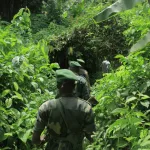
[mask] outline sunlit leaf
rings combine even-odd
[[[68,14],[66,10],[64,13],[63,11],[62,17],[65,18],[69,15]]]
[[[111,113],[115,115],[119,114],[123,114],[127,112],[128,112],[128,110],[124,108],[116,108],[116,109],[111,112]]]
[[[3,97],[10,93],[11,92],[10,89],[7,89],[2,92],[2,97]]]
[[[12,99],[10,98],[8,99],[6,99],[5,103],[7,108],[10,108],[12,104]]]
[[[15,91],[13,92],[15,93],[17,98],[21,100],[23,100],[23,99],[22,95]]]
[[[126,103],[129,103],[138,99],[136,97],[132,97],[128,99],[127,98]]]
[[[31,84],[36,90],[38,88],[38,84],[35,82],[31,82]]]
[[[150,106],[150,102],[148,101],[141,101],[141,103],[140,101],[141,105],[147,108]]]
[[[44,79],[41,77],[40,77],[37,79],[41,82],[44,82]]]
[[[0,107],[0,111],[2,112],[2,111],[6,113],[6,110],[2,107]]]
[[[120,54],[118,55],[116,55],[115,58],[124,58],[124,56]]]
[[[141,131],[140,134],[140,138],[142,138],[146,137],[148,133],[148,129],[145,129]]]
[[[12,136],[14,134],[10,133],[6,133],[3,135],[8,136]]]
[[[17,14],[15,16],[14,14],[13,20],[22,15],[22,14],[24,10],[24,8],[21,8]]]
[[[59,69],[60,67],[58,63],[51,63],[50,67],[53,69],[54,68],[55,68]]]
[[[19,87],[17,83],[15,82],[13,82],[14,87],[17,92],[19,88]]]
[[[150,42],[150,30],[146,35],[135,44],[131,47],[130,52],[133,52],[138,50],[144,48],[147,44],[148,43]]]
[[[144,100],[145,99],[149,99],[150,97],[148,95],[144,95],[140,98]]]

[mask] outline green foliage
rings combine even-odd
[[[29,15],[30,17],[30,13],[28,9],[21,9],[18,14],[15,15],[12,23],[4,28],[0,28],[0,81],[1,79],[0,87],[1,91],[0,102],[0,115],[0,147],[4,148],[8,147],[8,149],[23,149],[25,150],[30,149],[34,146],[31,143],[31,135],[33,126],[35,122],[35,117],[38,108],[41,103],[46,100],[50,98],[54,97],[53,92],[49,91],[56,89],[55,81],[53,75],[54,73],[52,69],[53,67],[57,68],[56,64],[49,64],[47,43],[43,39],[36,44],[33,42],[32,37],[30,26],[31,25]]]
[[[38,107],[46,100],[55,97],[53,92],[56,88],[53,68],[59,68],[59,64],[55,63],[49,64],[49,56],[51,61],[66,65],[60,67],[67,67],[68,60],[79,58],[83,58],[86,62],[86,67],[91,73],[96,72],[101,69],[100,65],[104,57],[108,56],[109,61],[110,60],[116,63],[112,65],[116,68],[121,65],[117,70],[109,74],[105,74],[103,78],[98,80],[93,87],[92,91],[100,103],[95,108],[97,131],[94,136],[95,142],[85,148],[88,150],[128,150],[150,150],[150,110],[150,82],[149,78],[150,74],[149,70],[150,66],[149,60],[150,56],[149,49],[149,44],[145,41],[142,42],[145,48],[140,51],[133,53],[126,57],[122,55],[127,55],[127,49],[133,44],[144,37],[149,30],[149,6],[146,2],[141,4],[131,10],[122,13],[97,24],[92,18],[98,14],[102,9],[106,8],[103,13],[109,9],[105,7],[110,5],[112,1],[105,0],[87,1],[82,1],[47,1],[43,3],[42,13],[35,14],[30,18],[30,11],[26,8],[21,10],[14,17],[11,24],[6,25],[4,22],[0,22],[0,87],[1,91],[0,112],[0,145],[1,149],[21,149],[25,150],[36,149],[31,143],[31,135]],[[129,2],[133,4],[138,1]],[[32,29],[35,34],[31,33]]]
[[[149,9],[149,5],[147,2],[140,5],[139,5],[135,8],[126,12],[121,14],[121,18],[122,17],[124,21],[129,23],[129,27],[128,29],[124,31],[124,35],[125,35],[129,44],[129,45],[136,44],[132,46],[130,50],[131,52],[136,50],[141,49],[145,47],[149,41],[149,27],[150,29],[149,18],[147,17],[150,13]]]
[[[59,35],[51,40],[50,45],[51,43],[50,49],[51,53],[50,57],[51,61],[57,61],[61,63],[66,64],[65,67],[67,67],[68,60],[72,60],[78,58],[82,58],[86,61],[85,66],[86,68],[91,74],[101,70],[101,63],[104,59],[105,56],[108,56],[107,60],[108,59],[115,62],[115,63],[111,65],[115,68],[119,65],[118,64],[117,60],[116,63],[114,58],[117,53],[123,54],[127,54],[128,45],[127,45],[124,37],[122,33],[125,29],[127,29],[126,25],[122,25],[121,22],[120,18],[116,16],[104,22],[97,25],[93,24],[83,28],[76,29],[71,34],[63,34]],[[51,30],[57,35],[58,31],[55,25],[55,29]],[[117,40],[114,38],[118,37]],[[58,57],[60,56],[65,56],[63,57]]]
[[[128,47],[126,43],[125,39],[122,33],[127,28],[127,24],[122,24],[120,17],[116,16],[106,21],[102,22],[98,24],[94,24],[94,20],[92,19],[97,13],[110,4],[102,5],[102,1],[92,2],[88,2],[82,1],[74,4],[70,2],[67,8],[61,7],[62,8],[64,20],[67,21],[66,25],[61,24],[57,24],[53,22],[50,23],[48,27],[36,33],[34,37],[36,41],[42,38],[46,39],[49,42],[50,58],[52,62],[58,61],[63,69],[68,67],[68,60],[82,57],[86,62],[85,67],[91,74],[96,72],[101,69],[101,63],[107,54],[109,61],[115,61],[114,56],[119,53],[126,55]],[[83,2],[85,5],[79,11],[82,10],[79,15],[75,13],[72,13],[73,6],[76,11],[73,12],[78,12],[78,7],[74,7],[77,5],[81,6]],[[118,62],[114,62],[113,66],[116,68],[118,66]],[[65,2],[63,6],[67,5]],[[117,40],[114,39],[118,36]]]
[[[33,14],[31,15],[31,19],[32,25],[31,23],[32,32],[35,33],[39,31],[39,29],[47,28],[49,24],[49,21],[46,15],[44,14]]]
[[[101,79],[97,80],[97,81],[93,87],[93,93],[99,101],[99,105],[95,108],[97,128],[97,131],[94,136],[95,142],[91,145],[89,145],[86,149],[112,150],[124,150],[128,149],[133,150],[146,150],[150,149],[150,110],[150,97],[149,90],[150,92],[149,69],[150,64],[148,59],[150,59],[148,34],[145,36],[145,35],[149,29],[149,18],[147,17],[149,13],[149,7],[146,2],[139,5],[135,8],[126,12],[121,13],[122,23],[129,23],[129,28],[123,32],[126,37],[126,39],[130,45],[138,41],[140,41],[136,44],[135,51],[142,47],[141,51],[137,51],[133,53],[126,57],[122,55],[117,55],[116,58],[119,58],[121,65],[115,72],[107,74]],[[147,37],[147,39],[143,40],[143,36]]]
[[[134,45],[131,47],[130,52],[133,52],[140,49],[144,48],[147,44],[148,43],[150,42],[149,38],[150,40],[150,30],[145,36]]]
[[[148,70],[150,65],[149,60],[149,54],[148,50],[144,49],[144,51],[134,53],[125,58],[123,55],[118,55],[117,58],[119,58],[122,64],[115,73],[111,73],[107,75],[103,78],[97,81],[93,89],[93,93],[99,101],[99,105],[95,108],[97,127],[97,131],[95,135],[95,142],[86,149],[94,148],[99,149],[126,149],[135,150],[140,149],[142,150],[150,148],[150,140],[149,136],[150,132],[149,128],[150,122],[150,116],[149,112],[150,104],[149,99],[150,101],[150,96],[149,92],[150,90],[149,77],[150,75]]]

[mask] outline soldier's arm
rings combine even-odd
[[[85,76],[87,80],[89,88],[90,88],[90,81],[88,72],[85,70]]]
[[[41,134],[45,128],[46,124],[47,126],[48,118],[48,113],[49,115],[48,110],[48,106],[46,101],[45,103],[40,106],[37,116],[36,122],[35,124],[33,133],[32,138],[32,142],[37,145],[39,145],[43,143],[44,141],[44,139],[41,135]]]
[[[88,100],[90,97],[90,93],[89,88],[87,84],[87,82],[86,82],[84,83],[83,83],[82,96],[82,97],[84,100]]]

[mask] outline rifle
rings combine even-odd
[[[94,98],[96,97],[91,96],[87,101],[93,106],[91,107],[95,107],[99,102]]]

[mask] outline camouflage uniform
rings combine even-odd
[[[42,132],[45,128],[46,126],[47,130],[47,134],[48,133],[45,139],[46,139],[47,143],[46,150],[82,150],[82,145],[83,139],[86,135],[87,139],[95,130],[94,118],[91,106],[89,103],[77,97],[73,97],[73,88],[75,87],[72,87],[72,91],[69,92],[71,93],[62,93],[62,95],[57,99],[49,100],[42,104],[39,109],[36,122],[34,129],[34,130],[32,139],[33,143],[38,144],[43,141],[40,138]],[[62,83],[60,90],[64,87],[67,81],[69,82],[70,80],[70,84],[74,82],[79,80],[79,79],[72,71],[65,69],[61,69],[56,71],[57,84],[58,83]]]
[[[91,107],[88,102],[85,101],[79,98],[70,96],[65,96],[58,99],[56,99],[47,101],[41,105],[38,112],[37,119],[35,126],[34,131],[43,131],[46,126],[49,134],[48,142],[47,145],[46,150],[82,150],[82,144],[85,134],[89,134],[90,135],[95,129],[94,119],[93,114]],[[65,113],[65,118],[68,125],[68,128],[66,125],[58,106],[57,101],[61,104],[64,115]]]
[[[90,98],[90,93],[89,89],[88,84],[85,78],[81,76],[78,76],[79,79],[76,86],[75,91],[74,93],[76,94],[74,95],[82,99],[87,100]]]
[[[108,60],[104,60],[102,63],[102,73],[109,73],[110,72],[110,68],[111,66],[109,61]]]
[[[88,83],[85,77],[84,76],[80,76],[80,74],[76,75],[78,76],[78,79],[74,94],[76,94],[74,95],[82,99],[87,100],[90,98],[90,91]],[[69,63],[70,67],[81,67],[81,66],[78,62],[74,61],[70,61]]]
[[[90,90],[90,83],[89,76],[87,70],[85,70],[82,66],[82,64],[86,63],[83,61],[85,60],[79,59],[77,59],[77,63],[78,61],[80,65],[81,64],[80,70],[79,71],[79,75],[84,77],[86,80],[88,84],[89,92]]]
[[[86,79],[88,86],[89,90],[90,88],[90,82],[88,73],[85,69],[81,68],[80,67],[79,74],[79,75],[84,77]]]

